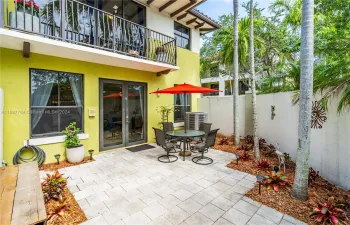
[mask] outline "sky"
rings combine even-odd
[[[219,16],[224,14],[228,14],[233,12],[233,0],[208,0],[196,8],[199,10],[210,17],[215,20],[218,20]],[[265,8],[264,12],[263,10],[263,15],[264,15],[268,16],[269,12],[267,10],[269,6],[274,0],[255,0],[255,1],[258,5],[259,8]],[[240,6],[243,2],[245,3],[249,1],[247,0],[239,0],[239,6],[240,4],[239,13],[239,17],[242,17],[247,15],[244,8]]]

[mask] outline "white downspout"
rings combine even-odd
[[[2,88],[0,88],[0,166],[1,168],[4,164],[3,157],[3,122],[4,106],[4,92]]]

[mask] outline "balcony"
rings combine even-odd
[[[5,0],[3,7],[4,19],[4,29],[0,29],[0,47],[11,48],[21,50],[22,42],[28,41],[34,46],[30,49],[36,53],[49,55],[116,66],[120,66],[130,68],[155,72],[170,71],[179,69],[176,65],[177,53],[175,39],[132,22],[75,0],[58,0],[40,1],[47,3],[40,6],[29,0]]]

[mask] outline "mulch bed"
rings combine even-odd
[[[64,160],[65,161],[60,161],[60,164],[54,163],[42,164],[44,165],[40,166],[39,170],[54,171],[63,168],[74,166],[87,163],[94,161],[95,161],[94,159],[90,160],[90,156],[86,156],[83,161],[78,163],[69,163],[68,161]]]
[[[45,205],[48,219],[47,225],[74,225],[79,224],[87,220],[87,218],[72,194],[70,192],[66,186],[63,193],[63,202],[60,202],[53,199],[49,200]]]
[[[65,187],[62,196],[64,201],[60,202],[53,199],[49,200],[45,205],[48,219],[47,225],[74,225],[79,224],[87,220],[86,216],[75,199],[73,195],[72,195],[67,187]],[[54,163],[43,164],[39,169],[46,171],[54,171],[63,168],[79,165],[91,162],[96,160],[92,159],[91,161],[89,156],[86,156],[82,162],[78,163],[70,163],[65,160],[60,162],[60,164]]]
[[[258,184],[245,195],[255,200],[262,203],[281,212],[289,215],[310,224],[318,224],[313,221],[310,221],[310,215],[313,209],[319,201],[325,202],[332,196],[341,203],[346,205],[342,209],[346,211],[347,215],[350,215],[350,191],[346,191],[330,183],[321,177],[317,177],[315,181],[310,184],[308,192],[309,194],[309,198],[306,202],[297,200],[291,197],[292,187],[287,187],[276,192],[273,190],[269,190],[263,185],[261,189],[261,195],[259,195],[259,186]],[[246,161],[240,160],[237,166],[236,163],[236,159],[226,166],[230,168],[248,173],[254,175],[266,175],[272,170],[274,166],[278,165],[278,158],[276,154],[272,154],[270,157],[264,157],[262,153],[260,157],[269,163],[271,168],[268,171],[260,170],[254,165],[254,159],[253,150],[246,151],[250,156],[250,160]],[[214,149],[232,153],[235,154],[242,154],[243,152],[237,149],[239,146],[233,146],[233,138],[229,136],[228,141],[229,145],[219,145],[221,137],[219,136],[217,139]],[[286,164],[286,170],[284,174],[287,176],[290,182],[294,182],[295,170],[295,163],[289,160]],[[245,141],[241,139],[241,144],[245,144]],[[281,172],[283,172],[283,168],[281,168]]]

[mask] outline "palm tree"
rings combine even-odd
[[[314,0],[303,0],[302,5],[302,15],[301,38],[301,46],[300,63],[301,67],[300,76],[300,98],[299,117],[298,140],[298,146],[296,164],[296,171],[292,193],[292,197],[301,200],[307,200],[308,196],[308,181],[309,165],[310,147],[311,125],[312,102],[313,92],[313,74],[314,52]]]
[[[238,55],[238,0],[234,0],[234,5],[233,3],[234,11],[234,29],[233,40],[234,44],[233,65],[234,88],[233,99],[233,104],[234,110],[233,108],[234,128],[234,134],[235,138],[234,143],[235,145],[239,145],[240,141],[239,130],[239,118],[238,114],[239,110],[239,106],[238,102],[239,92],[238,88],[239,88],[238,84],[239,80]]]
[[[283,17],[283,24],[289,26],[292,30],[296,31],[301,25],[301,19],[302,21],[301,14],[301,10],[302,0],[275,0],[270,6],[269,8],[271,12],[282,17]]]
[[[254,9],[253,0],[250,0],[250,35],[249,42],[250,46],[249,47],[250,51],[249,52],[250,66],[251,80],[252,96],[253,116],[253,128],[254,148],[254,157],[256,160],[260,160],[259,140],[257,132],[257,122],[258,124],[257,117],[256,94],[256,90],[255,69],[255,64],[254,59],[255,61],[254,54]]]

